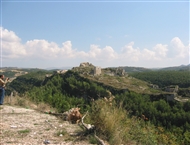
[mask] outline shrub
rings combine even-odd
[[[151,126],[149,122],[146,122],[140,118],[134,117],[130,118],[128,117],[128,113],[121,107],[116,107],[116,106],[113,101],[112,104],[111,104],[107,102],[102,99],[99,99],[93,103],[92,108],[90,114],[90,118],[93,125],[95,125],[97,135],[106,140],[108,140],[111,145],[122,144],[135,143],[146,144],[157,144],[157,138],[155,129]]]

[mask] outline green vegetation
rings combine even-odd
[[[1,74],[5,75],[5,77],[10,77],[8,78],[13,77],[14,77],[17,72],[11,71],[7,71]]]
[[[88,137],[89,143],[92,144],[98,144],[98,143],[97,139],[93,136],[92,135]]]
[[[88,109],[90,104],[90,99],[96,99],[107,95],[107,91],[102,87],[91,81],[80,76],[76,73],[69,71],[67,73],[60,75],[62,74],[56,74],[52,77],[48,78],[44,81],[44,85],[39,88],[38,86],[34,86],[32,89],[28,89],[27,94],[30,98],[36,102],[36,103],[43,102],[47,103],[53,107],[57,108],[59,112],[63,112],[68,110],[73,107],[79,106],[83,109]]]
[[[118,105],[121,102],[123,102],[123,107],[130,112],[130,117],[134,116],[141,117],[142,115],[146,117],[153,124],[158,127],[164,127],[166,130],[166,132],[175,135],[176,140],[178,143],[185,144],[190,143],[188,140],[190,139],[190,135],[188,138],[187,135],[184,139],[185,134],[188,134],[190,131],[190,101],[186,102],[183,104],[180,102],[166,102],[165,100],[161,99],[157,101],[151,101],[151,100],[150,96],[146,95],[142,95],[135,93],[130,92],[132,93],[127,93],[116,95],[116,100]]]
[[[184,96],[190,98],[190,87],[188,88],[179,88],[179,92],[177,93],[181,96]]]
[[[13,78],[19,76],[29,73],[41,71],[46,71],[46,70],[35,68],[30,68],[26,69],[28,68],[25,68],[21,69],[23,68],[9,67],[3,67],[5,68],[1,68],[1,74],[5,75],[5,77]]]
[[[103,88],[107,88],[113,90],[110,92],[114,92],[115,91],[112,91],[116,89],[118,93],[118,90],[120,90],[120,92],[129,90],[132,91],[143,94],[151,94],[156,92],[157,93],[162,93],[162,91],[157,89],[150,88],[149,83],[146,82],[142,80],[137,79],[133,77],[128,76],[130,77],[125,76],[121,77],[117,76],[111,76],[104,74],[105,75],[97,76],[94,77],[82,75],[83,77],[88,78],[88,79],[93,81],[105,87]]]
[[[167,71],[171,70],[169,71],[173,70],[171,71],[189,71],[190,69],[190,64],[188,65],[184,65],[178,66],[168,67],[160,69],[160,70],[164,70],[165,71],[166,70]]]
[[[122,107],[118,107],[113,103],[111,106],[108,102],[99,99],[94,104],[93,102],[90,118],[91,116],[91,121],[96,127],[96,132],[97,130],[99,136],[101,136],[107,140],[108,140],[111,145],[120,144],[129,144],[133,142],[134,143],[149,144],[156,144],[158,143],[156,133],[156,131],[151,124],[145,122],[141,119],[135,118],[137,117],[129,118],[127,112],[126,113]]]
[[[34,86],[39,87],[40,87],[43,82],[45,75],[46,73],[47,75],[47,71],[38,71],[36,72],[32,72],[25,75],[19,76],[12,82],[10,84],[8,87],[11,89],[13,89],[18,92],[21,93],[23,93],[33,88]]]
[[[59,130],[56,134],[56,136],[58,136],[62,135],[63,136],[67,134],[66,130]]]
[[[151,71],[151,69],[149,69],[141,67],[130,67],[126,66],[124,67],[120,67],[122,68],[127,72],[129,73],[134,72],[142,72]]]
[[[18,133],[21,134],[26,134],[30,132],[32,130],[26,129],[24,130],[19,130]]]
[[[150,89],[147,82],[136,79],[135,77],[145,80],[163,87],[170,85],[178,85],[181,87],[189,87],[189,73],[185,71],[155,71],[130,74],[132,77],[124,77],[104,75],[93,77],[87,74],[80,75],[76,70],[74,71],[68,71],[63,74],[55,74],[50,77],[45,78],[45,74],[50,72],[39,71],[37,72],[32,72],[26,75],[20,76],[11,83],[10,86],[20,93],[25,95],[37,104],[42,103],[46,103],[55,108],[57,108],[58,112],[63,112],[68,110],[73,107],[80,106],[82,114],[89,109],[89,116],[88,121],[96,126],[97,135],[104,139],[108,140],[110,144],[122,143],[124,144],[128,143],[149,144],[175,144],[186,145],[190,144],[190,102],[181,103],[179,102],[167,102],[164,97],[154,98],[149,94],[157,91],[154,89]],[[102,99],[105,97],[110,98],[110,93],[115,96],[115,98],[111,105]],[[185,93],[188,94],[189,89],[183,89],[181,93]],[[158,90],[159,94],[163,92]]]
[[[160,87],[163,87],[171,85],[177,85],[182,88],[186,88],[190,87],[190,71],[150,71],[146,72],[134,73],[129,74],[134,77],[145,81],[150,82],[154,84],[156,84]]]

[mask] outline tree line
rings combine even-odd
[[[186,70],[182,71],[178,71],[170,70],[168,71],[154,71],[140,72],[130,73],[130,75],[136,78],[152,83],[157,85],[162,88],[163,87],[171,85],[177,85],[182,88],[186,88],[190,87],[190,71]]]

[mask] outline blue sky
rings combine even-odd
[[[72,66],[77,66],[82,62],[89,62],[97,66],[105,67],[116,66],[125,66],[154,67],[159,67],[174,66],[184,64],[189,64],[189,2],[187,1],[125,1],[82,1],[78,2],[60,1],[39,1],[35,0],[31,1],[22,0],[18,1],[14,0],[1,1],[1,67],[35,67],[42,68]]]

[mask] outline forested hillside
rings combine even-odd
[[[30,73],[26,75],[21,76],[14,80],[9,86],[22,94],[24,94],[29,98],[38,104],[38,103],[42,102],[47,103],[53,107],[57,108],[58,112],[63,112],[69,110],[71,107],[78,106],[80,107],[83,113],[88,110],[93,112],[93,102],[102,98],[106,97],[110,98],[110,93],[115,97],[114,101],[117,108],[121,108],[122,106],[124,112],[127,111],[126,116],[139,118],[143,118],[144,122],[148,122],[154,125],[157,131],[152,134],[155,138],[153,139],[155,144],[173,144],[186,145],[190,144],[190,101],[184,103],[178,102],[167,102],[166,99],[161,99],[153,100],[149,94],[135,92],[128,89],[123,91],[117,87],[114,88],[114,84],[108,87],[104,84],[89,78],[90,76],[81,75],[79,73],[71,71],[67,71],[66,73],[60,74],[54,74],[48,77],[44,77],[47,72],[40,72]],[[157,84],[163,86],[174,84],[184,87],[189,86],[189,82],[187,81],[189,74],[186,72],[165,71],[163,72],[145,72],[141,74],[138,73],[131,75],[135,77],[139,76],[147,78],[143,80],[146,80],[150,78],[156,81],[151,83]],[[100,126],[98,132],[103,136],[108,139],[110,138],[111,134],[105,134],[105,128]],[[118,82],[122,82],[122,77],[117,77],[114,76],[108,78],[110,82],[113,79],[117,78]],[[108,76],[99,76],[101,79]],[[95,120],[94,124],[100,125]],[[101,111],[96,108],[96,112]],[[141,140],[142,145],[145,140]],[[97,75],[96,79],[99,77]],[[91,76],[93,78],[95,76]]]
[[[133,73],[129,74],[132,76],[139,79],[156,84],[160,87],[163,87],[171,85],[177,85],[182,88],[186,88],[190,87],[190,72],[189,70],[183,71],[175,71],[170,70],[168,71],[153,71]]]
[[[17,91],[17,92],[22,94],[31,89],[35,86],[38,87],[42,86],[41,85],[44,80],[46,74],[51,72],[45,71],[34,71],[30,72],[24,75],[19,76],[13,81],[12,81],[8,87],[8,89]]]
[[[46,70],[35,68],[30,68],[26,69],[28,68],[24,68],[10,67],[3,67],[5,68],[1,68],[0,72],[5,75],[5,76],[10,78],[11,79],[16,77],[19,76],[29,73],[34,72],[42,71],[46,71]]]

